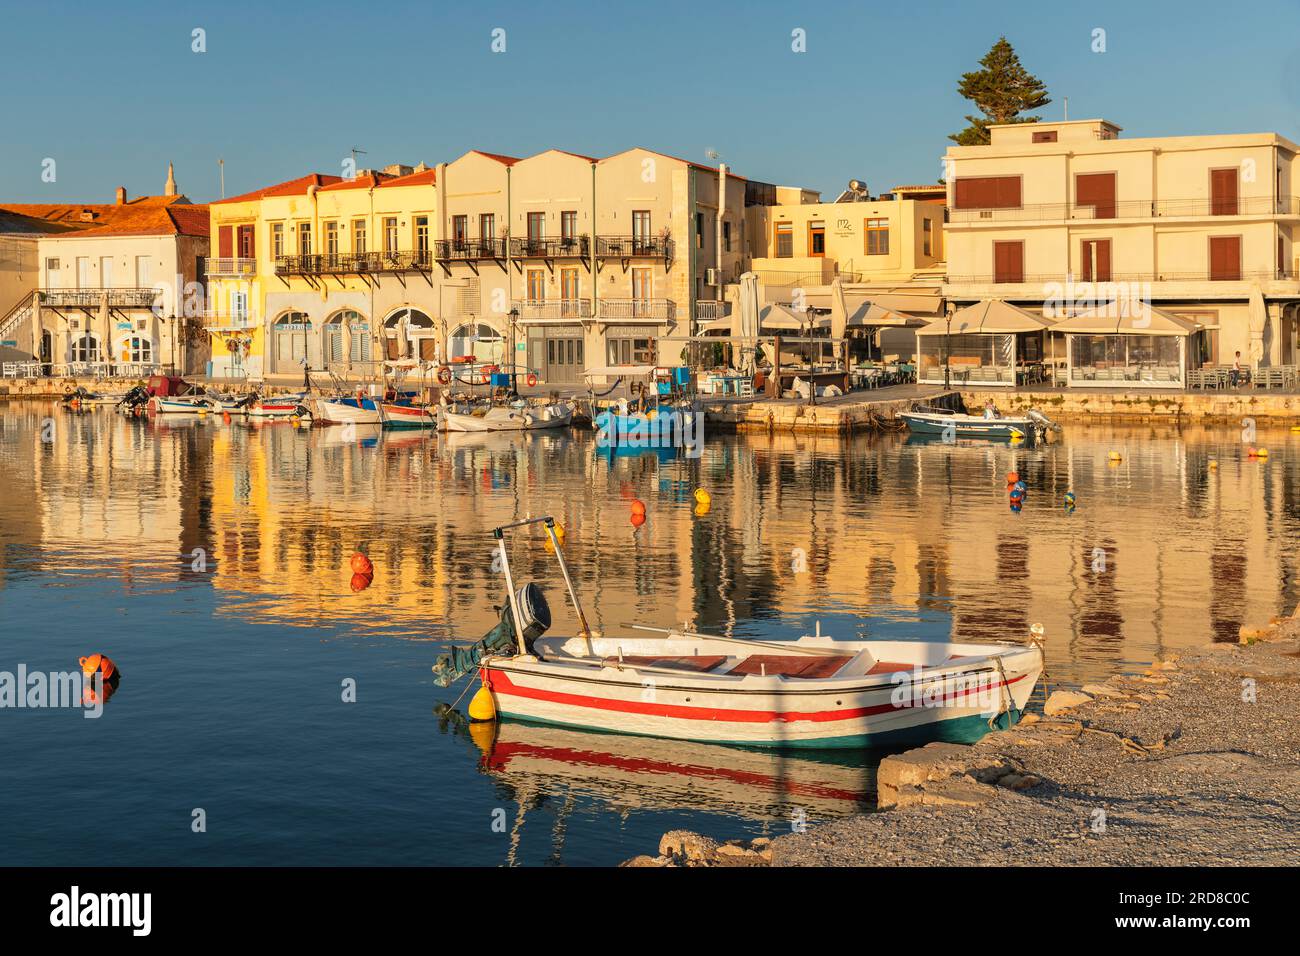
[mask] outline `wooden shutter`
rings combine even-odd
[[[1224,169],[1214,169],[1210,171],[1211,179],[1211,215],[1236,215],[1238,211],[1238,180],[1237,169],[1233,167]]]
[[[1110,282],[1112,277],[1111,266],[1111,241],[1107,240],[1083,240],[1081,250],[1081,275],[1082,281],[1089,282],[1095,281],[1102,282]]]
[[[1112,173],[1093,173],[1091,174],[1077,174],[1076,179],[1076,206],[1092,206],[1095,218],[1103,219],[1114,218],[1116,214],[1116,175]]]
[[[229,226],[220,226],[218,230],[218,256],[222,258],[229,258],[233,257],[233,227]]]
[[[1032,133],[1032,143],[1054,143],[1058,141],[1058,132],[1054,130],[1049,131],[1036,131]]]
[[[1021,181],[1019,176],[1005,176],[1001,177],[962,177],[955,180],[954,203],[956,209],[968,209],[1018,208],[1021,204]]]
[[[1024,281],[1023,258],[1023,242],[994,242],[994,251],[995,283],[1019,283]]]
[[[255,258],[254,243],[254,227],[251,225],[240,225],[238,237],[239,256],[242,258]]]
[[[1226,281],[1241,280],[1241,236],[1224,236],[1222,237],[1210,237],[1209,242],[1210,280]]]

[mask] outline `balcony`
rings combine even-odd
[[[1093,284],[1103,285],[1122,283],[1213,282],[1297,282],[1297,273],[1292,270],[1270,270],[1257,272],[1239,271],[1224,273],[1205,271],[1145,273],[1123,273],[1113,272],[1104,278],[1086,279],[1080,276],[1060,273],[1038,274],[1023,274],[1014,278],[986,274],[982,275],[949,275],[945,277],[944,284],[955,286],[986,285],[1039,285],[1072,283],[1076,285]]]
[[[730,302],[714,300],[701,300],[696,302],[696,312],[697,318],[705,320],[722,318],[730,316],[732,310]]]
[[[513,308],[519,312],[519,320],[523,322],[558,321],[578,321],[591,318],[593,309],[589,298],[560,300],[519,300],[513,302]]]
[[[505,239],[485,238],[465,238],[436,241],[435,246],[435,258],[441,261],[459,261],[504,260],[507,256],[507,245]]]
[[[260,322],[247,312],[232,312],[228,310],[213,309],[203,311],[202,316],[204,330],[211,332],[228,332],[251,331],[257,328]]]
[[[276,276],[303,276],[390,273],[429,271],[433,260],[428,251],[393,251],[389,252],[347,253],[289,256],[276,257],[275,268]]]
[[[161,294],[161,290],[155,289],[123,288],[108,288],[104,289],[48,289],[40,290],[40,298],[42,307],[93,309],[99,308],[106,298],[109,308],[150,308]]]
[[[561,259],[566,258],[587,258],[590,253],[589,237],[583,236],[552,238],[527,238],[510,240],[512,257],[519,258]]]
[[[599,303],[600,321],[623,321],[628,320],[661,323],[675,320],[675,301],[668,299],[612,299],[600,298]]]
[[[619,258],[662,258],[666,261],[673,259],[674,241],[666,237],[646,236],[636,236],[596,236],[596,253],[598,257]]]
[[[213,278],[240,277],[252,276],[256,274],[256,258],[236,258],[223,257],[207,259],[206,268],[208,277]]]
[[[1276,200],[1269,196],[1259,197],[1240,197],[1235,199],[1151,200],[1122,201],[1098,205],[1070,203],[1031,204],[1015,208],[979,209],[948,209],[949,224],[1042,221],[1184,218],[1214,218],[1228,216],[1300,216],[1300,197],[1283,197]]]

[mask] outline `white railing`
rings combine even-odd
[[[645,319],[663,321],[675,319],[675,300],[656,298],[611,299],[601,298],[599,303],[600,319]]]
[[[257,274],[256,259],[252,258],[239,258],[222,257],[207,259],[206,270],[208,277],[251,276]]]
[[[520,320],[539,319],[561,319],[570,318],[575,320],[589,318],[592,314],[591,299],[580,299],[544,300],[517,300],[512,303],[514,309],[518,310]]]

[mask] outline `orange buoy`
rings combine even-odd
[[[359,592],[368,588],[373,581],[373,575],[361,572],[355,572],[351,579],[350,585],[353,592]]]
[[[1017,471],[1009,471],[1006,475],[1006,482],[1008,486],[1014,485],[1021,479]]]
[[[630,517],[631,522],[633,526],[638,528],[644,525],[646,521],[646,515],[643,510],[642,512],[633,512]]]
[[[644,518],[646,511],[646,506],[640,499],[633,499],[631,503],[631,511],[633,515],[640,515]]]
[[[364,554],[360,552],[355,552],[350,561],[350,566],[353,571],[359,574],[368,575],[373,575],[373,565],[369,558]]]
[[[91,678],[98,672],[102,677],[104,681],[115,681],[120,677],[120,673],[114,663],[105,655],[98,653],[78,659],[85,678]]]

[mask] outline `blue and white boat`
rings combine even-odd
[[[940,437],[945,440],[974,439],[998,441],[1034,441],[1044,438],[1049,430],[1059,430],[1059,426],[1036,410],[1031,410],[1020,416],[986,415],[972,415],[934,407],[921,407],[897,414],[913,434]]]

